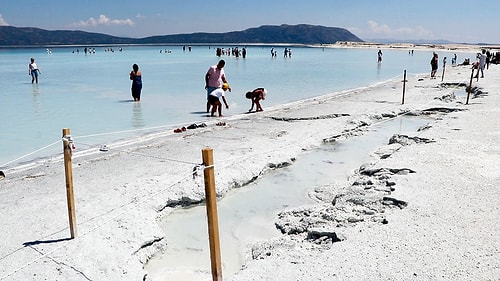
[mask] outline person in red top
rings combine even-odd
[[[211,66],[208,70],[205,76],[205,88],[207,91],[207,114],[208,112],[209,114],[211,105],[208,101],[208,97],[212,91],[213,92],[216,89],[221,88],[221,87],[223,83],[228,83],[226,79],[224,70],[225,62],[224,60],[220,60],[217,64],[218,65]],[[227,90],[231,91],[231,87]]]

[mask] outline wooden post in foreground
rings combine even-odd
[[[220,247],[218,223],[217,207],[216,202],[216,197],[215,180],[213,162],[213,150],[210,148],[204,148],[202,151],[202,158],[204,167],[204,177],[205,187],[206,203],[208,226],[209,241],[211,262],[212,278],[213,281],[222,281],[222,271]]]
[[[67,205],[68,206],[69,224],[71,237],[73,240],[76,236],[76,221],[75,208],[73,187],[72,166],[72,144],[70,140],[71,136],[70,135],[70,131],[68,128],[64,128],[62,132],[63,136],[63,142],[64,162],[66,183]]]
[[[405,91],[407,79],[406,78],[406,70],[404,70],[404,77],[402,83],[403,81],[403,85],[402,100],[402,104],[404,104],[405,98]]]
[[[467,90],[467,95],[466,104],[467,106],[469,102],[469,98],[472,91],[472,84],[474,72],[474,68],[472,68],[471,76],[470,79],[470,83],[468,88],[466,88]]]

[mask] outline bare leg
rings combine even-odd
[[[207,113],[211,112],[210,111],[210,106],[211,108],[210,102],[207,101],[206,107],[207,109]]]
[[[215,114],[215,113],[217,106],[214,104],[212,107],[211,112],[211,116],[214,116]]]
[[[256,111],[263,111],[262,107],[261,106],[259,98],[258,100],[257,98],[255,102],[256,104]]]

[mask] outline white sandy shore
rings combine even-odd
[[[405,105],[401,104],[402,84],[400,80],[273,108],[265,108],[265,112],[225,118],[226,126],[215,126],[216,120],[206,126],[181,133],[164,132],[135,145],[111,146],[108,152],[73,158],[73,167],[78,235],[76,239],[69,240],[64,171],[61,161],[51,161],[41,167],[8,174],[0,183],[0,280],[151,280],[142,263],[169,244],[155,221],[180,205],[201,202],[205,197],[201,170],[193,176],[193,172],[201,161],[201,149],[208,146],[214,149],[217,191],[220,197],[234,187],[241,187],[284,163],[291,163],[304,151],[321,145],[324,141],[347,137],[369,130],[371,125],[402,113],[425,114],[436,118],[430,127],[411,137],[379,149],[381,159],[354,172],[348,180],[319,188],[311,187],[311,196],[317,198],[318,204],[285,210],[274,222],[287,234],[255,245],[243,270],[233,276],[223,276],[227,280],[500,280],[500,227],[498,223],[500,200],[500,67],[493,64],[482,79],[472,84],[483,92],[465,105],[465,98],[455,99],[449,96],[455,84],[469,83],[470,67],[448,67],[444,81],[450,86],[441,87],[441,78],[431,80],[428,75],[408,78]],[[333,193],[334,188],[343,187],[343,193]]]

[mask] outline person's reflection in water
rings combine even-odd
[[[380,78],[381,70],[381,65],[383,64],[379,63],[377,65],[377,78],[379,79]]]
[[[137,102],[135,102],[134,104],[133,102],[132,120],[131,120],[133,128],[143,128],[144,126],[144,121],[142,113],[141,103]]]
[[[32,96],[33,106],[34,112],[39,113],[41,112],[40,105],[40,91],[38,85],[39,84],[33,84]]]

